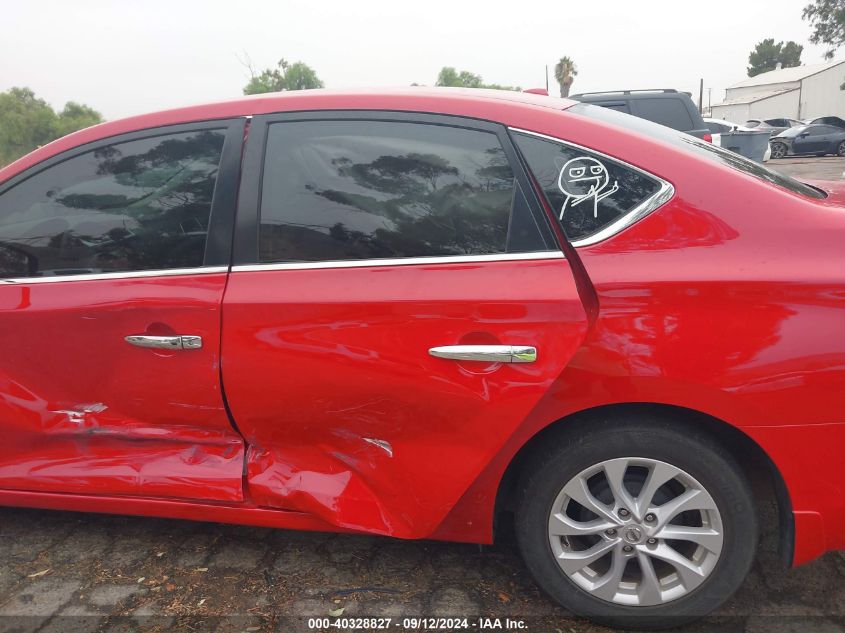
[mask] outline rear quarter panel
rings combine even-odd
[[[839,469],[845,434],[845,255],[845,211],[832,201],[814,201],[720,165],[696,159],[658,142],[610,132],[593,122],[568,113],[567,121],[528,129],[594,148],[632,163],[673,183],[677,195],[660,209],[609,240],[578,250],[599,300],[599,317],[579,350],[512,440],[464,497],[442,527],[443,535],[485,524],[471,507],[490,509],[502,473],[517,450],[540,429],[574,412],[617,403],[658,403],[698,410],[740,428],[764,449],[784,477],[796,515],[817,514],[825,528],[799,531],[795,560],[800,563],[829,549],[845,547],[845,534],[837,527],[845,521],[845,491]]]

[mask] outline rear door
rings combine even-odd
[[[247,475],[250,498],[260,505],[303,511],[336,525],[414,538],[430,534],[496,451],[517,428],[570,359],[586,333],[587,321],[568,263],[557,244],[503,126],[468,119],[384,112],[347,112],[255,117],[250,133],[239,202],[235,262],[224,300],[223,374],[229,407],[248,444]]]
[[[0,488],[57,493],[129,495],[236,501],[242,499],[243,442],[229,424],[219,385],[220,306],[226,281],[244,121],[233,120],[160,128],[112,138],[64,153],[0,185],[0,432]]]

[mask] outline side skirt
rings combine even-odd
[[[0,506],[32,508],[67,511],[141,516],[224,523],[309,531],[355,533],[355,530],[340,528],[303,513],[269,509],[247,504],[208,503],[176,500],[67,494],[8,490],[0,490]]]

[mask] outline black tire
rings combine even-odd
[[[837,156],[841,157],[845,157],[845,141],[842,141],[837,147]]]
[[[719,606],[737,590],[745,578],[754,560],[758,535],[756,508],[749,485],[732,456],[708,436],[671,421],[638,415],[631,415],[619,420],[598,420],[573,432],[566,431],[536,455],[533,466],[522,478],[519,485],[520,502],[516,517],[516,535],[522,556],[537,583],[553,600],[574,613],[608,626],[635,629],[658,629],[679,626],[704,616]],[[721,516],[723,531],[722,551],[708,577],[697,587],[682,597],[653,606],[627,606],[599,599],[578,586],[559,566],[553,554],[548,529],[552,506],[559,493],[567,483],[585,470],[606,460],[621,457],[633,457],[659,460],[681,469],[696,479],[712,497]]]
[[[784,143],[776,142],[772,142],[771,145],[771,158],[777,159],[786,158],[788,151],[788,147]]]

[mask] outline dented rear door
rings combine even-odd
[[[244,122],[237,120],[147,130],[87,145],[55,157],[0,185],[0,431],[0,488],[39,492],[145,496],[232,501],[242,500],[243,441],[229,423],[219,383],[220,305],[227,279],[230,240]]]
[[[584,337],[587,321],[568,262],[557,247],[501,125],[466,119],[383,112],[268,115],[253,119],[239,200],[235,260],[223,304],[223,380],[230,409],[248,444],[246,472],[250,499],[259,505],[308,513],[336,526],[407,537],[428,536],[558,376]]]

